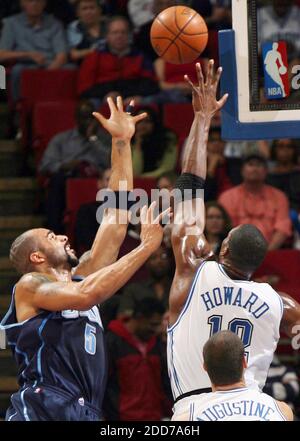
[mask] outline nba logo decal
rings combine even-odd
[[[278,42],[272,42],[264,43],[262,46],[264,69],[265,97],[270,100],[277,99],[281,99],[289,96],[290,92],[288,73],[287,51],[286,44],[283,40]]]

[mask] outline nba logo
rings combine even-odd
[[[270,100],[277,99],[281,99],[289,96],[290,92],[288,73],[287,50],[285,41],[280,41],[278,42],[267,42],[262,45],[263,60],[264,64],[265,92],[265,97]]]

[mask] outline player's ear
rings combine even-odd
[[[38,265],[44,263],[46,259],[44,254],[39,251],[38,251],[31,253],[29,257],[31,263],[35,265]]]
[[[203,367],[204,371],[206,371],[207,373],[207,369],[205,363],[203,363]]]
[[[246,369],[247,369],[248,365],[245,355],[243,358],[243,368]]]

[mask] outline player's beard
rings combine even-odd
[[[67,255],[67,263],[71,266],[69,267],[73,268],[79,265],[79,260],[76,256],[72,255],[68,254],[70,253],[66,253]]]

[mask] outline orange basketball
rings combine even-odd
[[[208,39],[208,30],[204,19],[193,9],[183,6],[173,6],[162,11],[154,20],[151,28],[150,35],[152,45],[157,54],[169,63],[178,64],[190,63],[196,60],[206,47]]]

